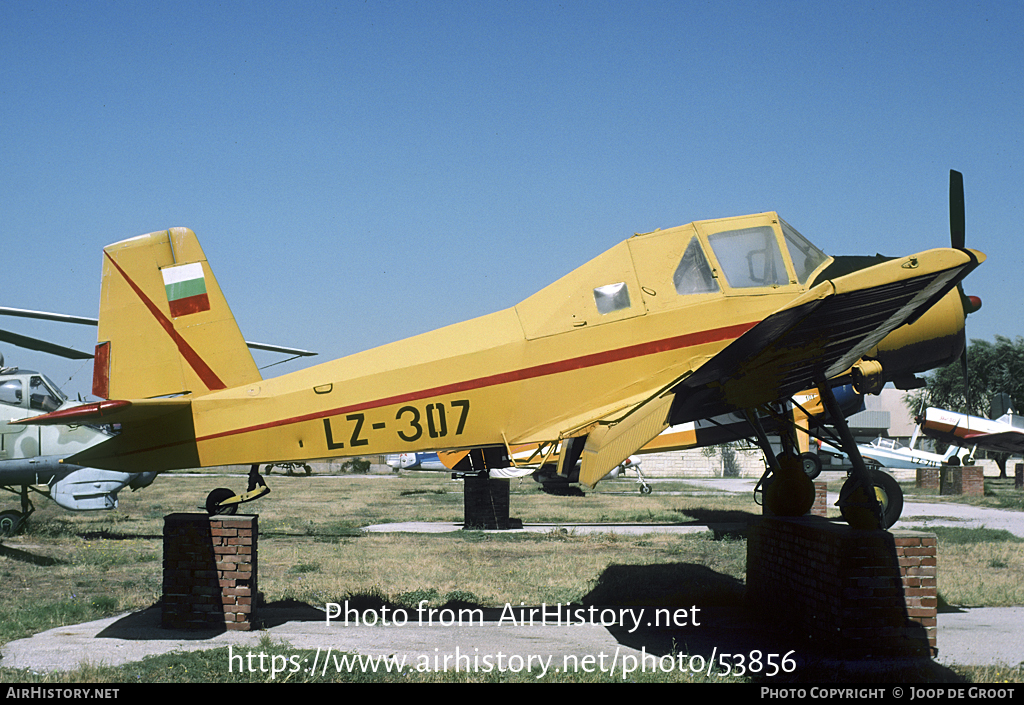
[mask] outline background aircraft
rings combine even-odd
[[[438,470],[445,471],[449,469],[439,458],[437,452],[415,452],[411,453],[388,454],[385,458],[385,461],[388,466],[397,471],[403,469]]]
[[[70,359],[92,359],[94,355],[37,338],[23,335],[0,328],[0,340],[21,348],[39,351]],[[16,317],[76,324],[97,327],[100,319],[66,314],[6,307],[0,307],[0,316]],[[244,342],[249,349],[292,355],[293,357],[268,365],[263,369],[300,357],[315,357],[318,353],[296,348],[249,341]]]
[[[871,464],[891,469],[899,469],[936,468],[954,461],[959,465],[959,460],[956,456],[959,449],[954,445],[944,454],[933,453],[902,445],[894,439],[882,437],[878,437],[869,444],[857,444],[862,457]],[[845,453],[830,444],[821,442],[821,451],[835,455],[846,457]]]
[[[1006,413],[992,420],[931,407],[926,410],[921,422],[922,431],[932,438],[961,447],[1014,454],[1024,454],[1024,419],[1016,415],[1012,409],[1008,409]]]
[[[120,435],[72,457],[72,461],[125,471],[145,463],[153,469],[251,463],[250,489],[259,482],[258,464],[312,458],[465,448],[468,467],[478,472],[509,466],[510,448],[520,444],[562,445],[557,474],[567,477],[579,460],[581,483],[593,485],[630,454],[671,426],[742,410],[752,423],[774,474],[786,473],[750,412],[817,386],[854,464],[854,473],[839,505],[863,504],[879,520],[870,478],[833,397],[831,385],[851,381],[862,391],[877,390],[888,380],[908,385],[918,373],[957,358],[963,349],[963,317],[973,309],[956,287],[985,257],[965,247],[954,201],[951,175],[951,232],[954,246],[897,258],[833,258],[825,255],[775,213],[710,220],[634,236],[512,308],[270,380],[260,378],[194,233],[178,227],[105,247],[94,394],[108,400],[25,420],[34,424],[68,424],[101,419],[122,424]],[[246,497],[210,498],[213,509]]]
[[[33,426],[11,422],[32,415],[73,408],[81,403],[69,400],[50,379],[41,373],[6,367],[0,354],[0,488],[19,496],[22,509],[0,511],[0,536],[12,535],[18,531],[34,510],[29,492],[48,497],[63,508],[76,511],[113,509],[118,506],[117,493],[128,485],[134,490],[150,485],[156,472],[122,472],[61,463],[68,456],[111,438],[115,431],[103,425]]]
[[[519,470],[499,472],[495,468],[487,474],[491,477],[503,477],[510,478],[530,474],[535,481],[543,485],[545,491],[557,494],[566,494],[565,489],[568,485],[579,482],[579,463],[569,476],[558,475],[554,464],[539,466],[534,463],[543,456],[542,452],[538,453],[536,448],[529,447],[514,451],[512,456]],[[414,453],[390,454],[386,456],[386,464],[396,470],[403,469],[440,470],[451,471],[466,454],[426,452]],[[636,473],[640,494],[651,494],[651,487],[643,475],[640,465],[640,458],[631,455],[610,471],[603,479],[615,479],[629,470]],[[461,475],[457,471],[453,476]]]

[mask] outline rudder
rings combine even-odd
[[[109,399],[137,399],[185,393],[200,394],[261,380],[261,376],[194,233],[186,228],[174,228],[121,241],[104,248],[98,339],[94,368],[93,395]]]

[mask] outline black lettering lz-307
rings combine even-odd
[[[432,402],[421,408],[410,404],[399,409],[394,420],[400,423],[397,432],[399,439],[406,442],[417,442],[426,432],[431,439],[445,438],[454,427],[454,436],[462,435],[468,418],[470,404],[468,400],[455,400],[447,403],[441,402]],[[348,441],[349,448],[356,448],[370,444],[371,440],[367,435],[365,413],[353,413],[345,416],[345,421],[350,422],[351,434]],[[334,430],[330,417],[323,420],[327,447],[332,451],[346,448],[345,442],[335,441]],[[387,421],[371,422],[369,433],[386,429]]]

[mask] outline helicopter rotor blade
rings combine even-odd
[[[0,329],[0,341],[19,347],[51,354],[69,359],[77,359],[84,360],[93,358],[92,354],[79,351],[42,340],[6,331]]]

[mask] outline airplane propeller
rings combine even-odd
[[[958,171],[950,170],[949,197],[950,229],[951,247],[959,249],[965,249],[965,205],[963,175]],[[967,340],[964,332],[964,347],[960,357],[964,386],[965,412],[970,414],[969,378],[968,373]],[[980,309],[982,304],[981,299],[976,296],[966,296],[961,283],[957,283],[957,287],[963,308],[965,318]]]

